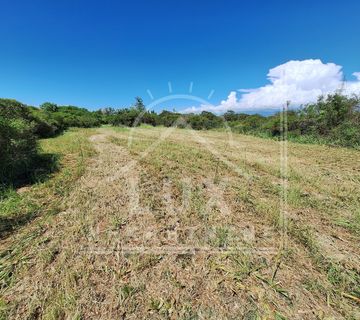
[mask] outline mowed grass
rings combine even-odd
[[[284,218],[288,244],[281,255],[286,255],[301,244],[307,256],[299,257],[303,259],[309,258],[320,273],[325,275],[332,288],[328,293],[337,305],[341,296],[351,296],[355,302],[359,299],[359,251],[358,247],[360,230],[359,209],[360,205],[359,188],[360,177],[359,152],[352,150],[312,145],[308,146],[294,143],[288,143],[288,167],[285,216],[280,213],[281,185],[280,162],[280,143],[252,137],[213,132],[196,132],[189,130],[175,130],[160,143],[158,142],[164,134],[163,130],[155,129],[151,132],[139,128],[130,139],[128,135],[112,137],[111,141],[128,148],[135,155],[140,157],[140,162],[154,170],[157,174],[170,179],[176,184],[183,177],[190,177],[195,180],[208,179],[217,184],[222,180],[226,180],[226,205],[234,207],[232,214],[239,213],[235,203],[240,202],[247,212],[261,217],[281,233],[284,231]],[[215,228],[216,239],[213,243],[223,246],[231,237],[229,226],[231,222],[226,225],[226,219],[222,219],[220,226]],[[215,221],[204,220],[205,223],[214,228]],[[259,223],[253,219],[253,224]],[[197,195],[200,199],[205,196]],[[194,209],[199,213],[199,208]]]
[[[57,208],[56,201],[65,197],[71,186],[72,182],[76,181],[84,172],[86,165],[86,159],[93,154],[93,150],[87,138],[94,132],[87,130],[83,130],[73,129],[58,137],[50,139],[44,139],[40,141],[40,149],[42,153],[53,158],[53,173],[45,177],[39,177],[39,182],[32,185],[25,186],[16,190],[9,188],[2,193],[2,198],[0,202],[1,238],[9,231],[13,230],[29,221],[37,216],[46,213],[56,212]]]
[[[159,128],[107,128],[93,130],[75,130],[57,138],[41,141],[44,152],[60,155],[60,170],[47,180],[32,186],[20,193],[12,191],[0,204],[3,217],[27,216],[27,223],[7,229],[1,244],[2,318],[61,319],[142,319],[357,319],[359,315],[359,238],[360,176],[359,151],[340,148],[288,143],[287,177],[283,177],[280,165],[280,144],[276,141],[222,132]]]
[[[34,184],[25,186],[17,190],[10,188],[4,191],[0,203],[1,235],[2,242],[1,247],[0,282],[3,289],[11,285],[16,279],[16,271],[26,265],[28,248],[38,241],[38,237],[44,232],[43,224],[51,222],[51,218],[62,210],[61,206],[65,197],[69,194],[74,183],[85,172],[87,161],[95,152],[87,138],[95,132],[91,130],[71,129],[64,134],[55,138],[40,140],[40,149],[43,154],[54,156],[56,169],[55,171],[44,179],[44,177]],[[0,318],[5,317],[7,308],[1,299],[1,307],[2,312]],[[51,259],[51,252],[48,252],[48,259]],[[27,225],[33,221],[29,229]]]

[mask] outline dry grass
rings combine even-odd
[[[347,319],[359,319],[359,282],[360,168],[358,151],[309,145],[289,144],[288,198],[287,215],[280,214],[281,175],[278,142],[234,134],[231,140],[226,133],[156,128],[138,128],[134,130],[116,130],[102,128],[89,139],[96,151],[82,175],[62,198],[60,214],[32,223],[2,241],[2,261],[15,266],[2,288],[3,318],[56,319]]]

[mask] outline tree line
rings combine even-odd
[[[54,103],[47,102],[36,108],[11,99],[0,99],[0,184],[10,182],[19,177],[26,176],[31,172],[34,163],[38,162],[39,153],[37,139],[42,138],[49,138],[59,134],[71,127],[81,127],[86,128],[107,125],[132,127],[144,124],[154,126],[176,126],[180,128],[190,128],[198,130],[206,130],[213,129],[220,130],[226,127],[230,128],[233,132],[256,135],[264,137],[278,138],[281,134],[281,112],[268,116],[253,114],[237,113],[229,110],[222,115],[217,115],[210,112],[204,111],[199,114],[184,114],[173,111],[163,111],[159,113],[147,110],[141,98],[137,97],[132,107],[115,109],[110,107],[92,111],[74,106],[60,106]],[[316,103],[309,104],[299,109],[286,111],[288,132],[288,139],[301,142],[320,143],[359,148],[360,144],[360,101],[358,97],[348,97],[338,93],[321,96]]]
[[[136,98],[136,102],[133,107],[119,110],[111,109],[103,110],[103,122],[117,126],[137,126],[141,124],[170,127],[175,125],[180,128],[191,128],[197,130],[222,129],[226,127],[237,133],[256,135],[262,137],[279,138],[281,134],[281,118],[285,112],[289,140],[307,143],[321,143],[325,144],[359,148],[360,144],[360,98],[356,96],[349,97],[338,92],[324,96],[320,96],[316,102],[297,109],[284,111],[267,116],[256,114],[237,113],[230,110],[221,115],[217,115],[208,111],[204,111],[199,114],[184,114],[165,110],[158,114],[153,111],[146,110],[141,98]]]

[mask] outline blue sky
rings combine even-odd
[[[184,0],[180,1],[140,0],[123,1],[37,0],[0,0],[0,96],[14,98],[28,104],[37,105],[45,101],[83,106],[92,109],[108,106],[120,107],[131,104],[135,96],[142,96],[147,104],[152,101],[146,92],[149,88],[156,99],[168,95],[168,82],[171,81],[173,93],[186,94],[189,90],[189,84],[193,82],[193,94],[206,100],[211,90],[215,90],[209,102],[217,106],[237,89],[260,88],[269,83],[267,76],[269,70],[293,60],[321,59],[323,64],[332,63],[343,67],[343,71],[331,72],[330,77],[346,76],[348,80],[354,80],[352,73],[360,71],[360,25],[359,21],[360,1],[353,0],[337,1],[258,1],[236,1],[228,0],[194,1]],[[156,106],[157,110],[164,108],[198,107],[199,102],[175,100]],[[289,71],[303,70],[303,63]],[[267,109],[263,105],[257,107]]]

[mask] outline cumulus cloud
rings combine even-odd
[[[267,77],[270,83],[262,87],[254,89],[239,89],[240,95],[235,91],[230,92],[227,99],[222,101],[219,105],[202,105],[198,107],[187,108],[184,112],[200,112],[205,110],[215,112],[225,112],[226,110],[247,111],[270,110],[277,110],[288,101],[295,107],[316,101],[320,95],[332,93],[342,88],[347,95],[360,94],[360,72],[352,73],[356,80],[343,82],[344,74],[343,76],[342,67],[333,63],[324,63],[320,60],[309,59],[300,61],[290,61],[269,70]]]

